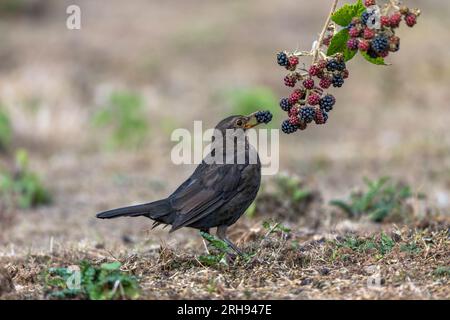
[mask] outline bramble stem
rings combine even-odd
[[[318,42],[316,46],[316,48],[314,48],[312,64],[316,63],[319,55],[320,49],[322,45],[323,40],[331,20],[331,18],[336,9],[338,2],[338,0],[333,0],[332,8],[331,9],[324,26],[319,37]]]

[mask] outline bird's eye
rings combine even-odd
[[[243,125],[243,121],[240,119],[239,118],[236,122],[236,125],[240,127]]]

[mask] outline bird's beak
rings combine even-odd
[[[249,129],[254,127],[260,124],[257,120],[256,115],[257,112],[251,114],[247,116],[246,115],[247,121],[244,127],[245,129]]]

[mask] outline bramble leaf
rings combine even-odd
[[[347,29],[343,29],[335,35],[332,39],[327,52],[327,56],[331,56],[337,53],[344,53],[347,47],[347,42],[349,39],[349,32]]]
[[[372,57],[366,52],[361,51],[361,55],[369,62],[376,65],[388,65],[385,62],[384,58],[380,57],[374,58]]]
[[[346,47],[344,51],[344,58],[346,62],[349,61],[354,58],[354,57],[358,51],[359,50],[351,50],[347,48],[349,47]]]
[[[332,21],[341,26],[344,27],[348,26],[351,22],[353,18],[359,16],[364,12],[365,8],[361,0],[357,0],[359,1],[355,4],[351,5],[347,4],[342,7],[335,12],[332,16]]]

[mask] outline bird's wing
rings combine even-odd
[[[190,178],[169,197],[172,206],[177,212],[177,217],[173,223],[171,232],[195,222],[211,213],[215,210],[234,197],[240,191],[239,186],[242,171],[246,165],[209,165],[202,163]]]

